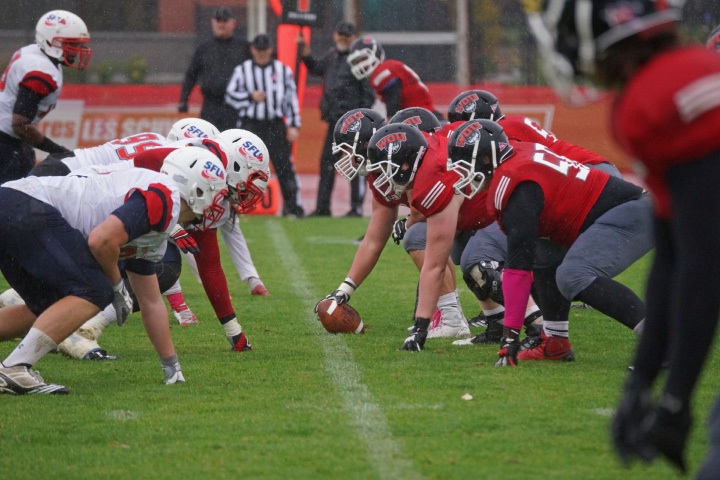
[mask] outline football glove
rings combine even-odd
[[[665,394],[660,400],[659,404],[649,414],[641,426],[643,442],[648,447],[651,460],[657,453],[661,454],[683,474],[687,474],[687,465],[685,459],[686,444],[692,425],[692,419],[689,407],[679,400]],[[642,454],[646,452],[640,450],[641,458],[648,460]]]
[[[161,358],[161,365],[165,375],[165,384],[169,385],[177,383],[185,383],[185,380],[181,370],[181,367],[177,358],[177,353],[171,356],[166,358]]]
[[[622,464],[627,467],[636,455],[649,461],[652,457],[652,453],[648,450],[647,446],[643,447],[641,439],[642,435],[641,426],[649,414],[652,407],[652,396],[649,382],[643,382],[631,375],[626,382],[623,394],[611,423],[611,437],[614,448]]]
[[[180,225],[176,225],[171,232],[170,237],[172,242],[184,253],[196,254],[200,252],[198,245],[194,238],[184,229]]]
[[[405,340],[400,350],[413,351],[422,351],[428,334],[428,329],[430,325],[430,319],[420,317],[416,317],[414,326],[409,335]]]
[[[398,245],[401,243],[404,237],[407,230],[406,226],[407,218],[402,219],[398,220],[394,223],[392,237],[395,244]]]
[[[351,296],[354,292],[357,287],[355,283],[350,277],[346,277],[346,279],[341,283],[339,287],[331,293],[326,296],[321,301],[328,299],[334,300],[338,305],[349,302]],[[315,306],[314,310],[316,314],[318,310],[318,306],[319,302]]]
[[[495,366],[514,366],[518,365],[518,353],[520,349],[519,330],[511,329],[507,327],[503,327],[503,336],[501,340],[501,348],[498,353],[498,359],[495,364]]]
[[[118,283],[113,286],[114,297],[112,303],[116,313],[116,321],[118,326],[122,326],[129,315],[132,311],[133,305],[133,301],[124,283],[122,278]]]

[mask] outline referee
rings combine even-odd
[[[250,48],[252,59],[247,60],[236,67],[227,87],[225,101],[238,112],[237,127],[251,131],[260,137],[266,145],[281,188],[284,203],[282,212],[283,216],[302,218],[306,214],[298,201],[298,183],[291,157],[291,144],[298,139],[300,123],[300,113],[295,82],[290,68],[272,57],[273,50],[271,37],[267,34],[259,34],[253,40]]]

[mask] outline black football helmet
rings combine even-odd
[[[454,185],[457,193],[471,199],[483,186],[485,179],[490,179],[497,167],[511,156],[513,148],[509,143],[508,138],[503,129],[498,123],[488,120],[481,119],[466,122],[453,131],[449,139],[448,150],[448,169],[456,172],[461,177]]]
[[[715,52],[720,53],[720,24],[711,33],[707,41],[706,45],[708,49]]]
[[[495,96],[489,92],[482,90],[469,90],[462,93],[455,97],[449,106],[448,111],[448,119],[451,123],[459,121],[467,121],[477,119],[485,119],[497,121],[504,117],[501,111],[498,100]]]
[[[542,2],[525,2],[529,27],[537,43],[545,76],[560,96],[571,103],[582,104],[599,98],[597,92],[584,82],[595,75],[597,62],[603,58],[608,48],[637,34],[645,33],[653,36],[680,20],[682,6],[685,0],[546,0]]]
[[[399,111],[390,119],[388,123],[405,123],[416,127],[422,131],[431,134],[437,133],[442,127],[440,122],[434,113],[422,107],[411,107]]]
[[[355,40],[350,46],[350,52],[346,61],[350,66],[352,74],[359,80],[369,77],[375,69],[385,58],[385,53],[383,47],[373,37],[365,36]]]
[[[335,169],[339,174],[349,181],[353,179],[358,173],[363,176],[368,175],[365,167],[367,148],[369,140],[375,132],[385,125],[385,120],[383,116],[374,110],[365,108],[357,108],[349,111],[340,118],[334,127],[333,136],[332,152],[336,157]]]
[[[388,200],[396,200],[400,198],[407,187],[412,182],[427,149],[427,140],[419,129],[404,123],[387,124],[376,132],[370,140],[368,148],[367,171],[378,176],[372,185]]]

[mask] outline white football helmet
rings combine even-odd
[[[218,129],[208,121],[201,119],[192,117],[188,117],[175,122],[167,136],[167,138],[171,143],[180,140],[184,140],[190,138],[207,138],[214,139],[219,133]]]
[[[170,176],[179,188],[181,196],[199,219],[199,224],[193,224],[201,230],[209,229],[222,218],[227,208],[227,194],[226,171],[220,160],[211,152],[204,148],[198,147],[184,147],[171,152],[165,159],[160,171]]]
[[[221,132],[218,137],[229,149],[229,153],[227,173],[227,180],[231,204],[237,213],[246,213],[255,208],[256,204],[260,202],[267,188],[270,174],[269,159],[269,153],[265,144],[258,136],[248,130],[240,129],[231,129]]]
[[[92,53],[89,47],[90,37],[87,27],[80,17],[70,12],[63,10],[54,10],[42,15],[36,26],[36,42],[39,47],[46,55],[63,63],[64,65],[82,70],[86,68],[89,63]]]

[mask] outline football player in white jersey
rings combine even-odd
[[[91,58],[90,39],[87,27],[81,18],[70,12],[62,10],[53,10],[43,15],[36,25],[36,44],[28,45],[15,52],[0,79],[0,183],[26,176],[35,164],[35,153],[32,147],[51,153],[61,153],[69,151],[43,134],[35,125],[56,106],[63,84],[62,66],[81,69],[86,68]]]
[[[11,394],[66,394],[69,390],[61,385],[47,384],[31,367],[88,319],[110,304],[115,307],[118,324],[122,324],[130,313],[132,301],[123,281],[118,262],[124,260],[126,273],[139,301],[144,326],[161,360],[166,384],[185,382],[170,335],[166,309],[159,290],[153,263],[162,258],[170,231],[176,223],[198,222],[208,229],[223,216],[228,208],[225,168],[217,158],[206,150],[198,148],[178,149],[166,158],[160,172],[127,167],[123,165],[103,167],[103,174],[95,174],[88,168],[80,174],[60,177],[29,177],[4,184],[0,189],[0,202],[6,207],[0,215],[0,227],[4,240],[0,245],[0,269],[5,278],[24,300],[24,304],[0,308],[0,341],[26,335],[18,346],[0,365],[0,392]]]

